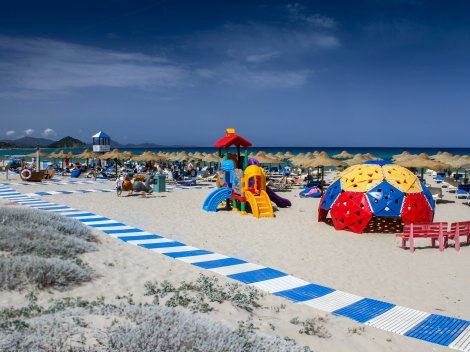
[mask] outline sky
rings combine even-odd
[[[440,1],[412,0],[274,1],[171,1],[157,0],[31,1],[18,0],[3,3],[0,17],[0,140],[30,136],[56,139],[69,135],[90,143],[92,134],[102,129],[121,143],[151,142],[166,145],[210,146],[225,133],[225,128],[232,127],[256,146],[470,147],[468,128],[470,121],[470,3],[464,0]]]

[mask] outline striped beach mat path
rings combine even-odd
[[[470,352],[470,321],[436,314],[432,314],[382,301],[363,297],[331,288],[311,283],[278,270],[191,246],[153,233],[148,232],[96,214],[49,202],[23,194],[10,188],[0,188],[0,198],[4,198],[28,207],[55,213],[70,218],[76,219],[84,224],[130,244],[136,245],[224,276],[298,303],[339,316],[347,317],[357,322],[383,330],[425,341],[449,347],[456,350]]]
[[[73,185],[77,184],[81,185],[94,184],[102,184],[111,183],[110,181],[100,180],[95,180],[97,181],[91,180],[47,180],[49,181],[37,182],[21,182],[17,181],[13,182],[0,182],[0,186],[28,186],[47,185]]]
[[[115,189],[85,189],[81,190],[65,190],[43,191],[28,193],[24,194],[31,197],[38,197],[54,195],[65,194],[75,194],[82,193],[80,194],[89,193],[104,193],[115,192]],[[208,189],[216,187],[214,186],[197,186],[189,187],[177,186],[175,187],[170,187],[166,190],[170,192],[176,190],[185,190],[193,188],[194,189]]]

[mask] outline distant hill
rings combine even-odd
[[[13,144],[6,141],[0,141],[0,149],[2,148],[4,149],[13,148],[16,146],[14,145]]]
[[[52,143],[47,146],[50,148],[81,148],[86,147],[86,143],[83,142],[79,140],[69,136],[67,136],[58,141]]]
[[[58,141],[54,141],[49,139],[32,137],[24,137],[13,140],[0,140],[0,148],[8,149],[9,148],[36,148],[36,146],[54,148],[83,148],[87,147],[91,149],[92,143],[85,143],[77,139],[70,136],[67,136]],[[111,148],[130,148],[128,149],[137,148],[144,149],[173,147],[174,148],[191,148],[194,146],[185,146],[181,145],[167,146],[153,143],[123,144],[113,140],[111,140]]]
[[[34,148],[39,145],[41,147],[45,147],[55,142],[52,140],[43,138],[29,137],[24,137],[9,141],[4,141],[11,144],[14,146],[21,147],[25,148],[26,147]]]

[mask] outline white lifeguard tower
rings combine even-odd
[[[109,135],[102,131],[99,132],[92,136],[93,142],[93,152],[102,153],[109,152],[110,150],[110,144],[111,140]]]

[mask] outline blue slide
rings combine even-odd
[[[209,194],[207,198],[205,200],[203,206],[203,210],[210,212],[216,212],[219,204],[223,201],[232,197],[232,190],[231,188],[223,187],[225,188],[220,188],[215,190]]]

